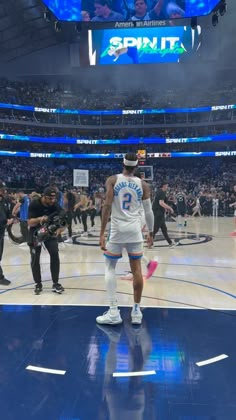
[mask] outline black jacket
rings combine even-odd
[[[4,198],[0,198],[0,228],[5,227],[7,223],[7,220],[11,217],[10,206],[8,201]]]

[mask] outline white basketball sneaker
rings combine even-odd
[[[131,312],[131,320],[132,324],[141,324],[142,322],[142,320],[143,316],[139,306],[136,303],[133,307],[133,308]]]
[[[120,277],[122,281],[123,280],[128,280],[132,281],[133,279],[133,274],[131,273],[127,273],[127,274]]]
[[[64,241],[64,243],[71,244],[73,243],[73,241],[72,237],[69,238]]]
[[[120,315],[120,311],[117,309],[111,309],[111,308],[101,316],[99,316],[96,318],[96,322],[99,324],[113,325],[117,325],[122,323],[122,319]]]

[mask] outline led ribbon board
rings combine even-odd
[[[0,157],[6,156],[11,157],[37,158],[44,158],[48,159],[52,158],[65,159],[123,159],[126,153],[119,153],[97,154],[82,154],[62,153],[52,152],[54,153],[40,152],[27,152],[5,151],[0,151]],[[150,153],[147,154],[147,158],[151,159],[160,158],[188,158],[192,157],[196,158],[201,157],[236,157],[236,151],[220,151],[218,152],[184,152]]]
[[[138,8],[134,1],[130,0],[111,0],[110,13],[108,14],[102,9],[96,6],[96,1],[80,0],[43,0],[44,4],[49,8],[56,18],[62,21],[81,21],[89,19],[93,22],[111,22],[124,21],[147,20],[165,20],[183,18],[188,18],[194,16],[204,16],[210,14],[220,1],[218,0],[160,0],[153,5],[153,1],[149,0]],[[161,7],[156,7],[159,2],[161,3]],[[87,12],[87,16],[86,14],[82,12]],[[142,8],[140,12],[140,7]],[[143,12],[143,17],[141,16]]]
[[[224,141],[232,141],[236,140],[236,134],[225,134],[213,135],[202,137],[176,138],[161,138],[163,137],[144,138],[140,139],[140,138],[114,139],[88,139],[84,138],[52,137],[27,136],[17,135],[3,134],[3,132],[0,136],[0,140],[15,141],[19,141],[37,143],[69,144],[86,145],[92,145],[96,146],[103,145],[127,145],[154,144],[177,144],[205,142]]]
[[[219,111],[232,110],[236,109],[236,104],[227,105],[211,106],[202,107],[194,108],[168,108],[152,109],[148,109],[116,110],[85,110],[67,109],[53,108],[39,107],[23,105],[14,104],[0,103],[0,109],[9,109],[21,111],[27,111],[45,113],[65,114],[84,115],[95,115],[99,116],[108,115],[125,115],[160,114],[189,113],[208,112]]]

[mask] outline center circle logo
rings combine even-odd
[[[213,238],[211,235],[191,232],[180,232],[172,230],[169,230],[168,233],[172,241],[179,242],[179,246],[200,245],[211,241]],[[86,238],[83,235],[79,234],[73,236],[73,244],[75,245],[88,246],[99,247],[99,236],[98,232],[87,233],[89,234]],[[161,233],[158,233],[155,237],[153,248],[164,248],[169,246]]]

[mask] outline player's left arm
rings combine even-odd
[[[101,249],[105,250],[105,232],[106,226],[109,220],[110,214],[111,216],[111,211],[114,194],[114,186],[116,182],[116,176],[112,176],[107,179],[106,184],[106,194],[105,199],[102,210],[101,230],[100,231],[100,245]]]
[[[143,193],[143,197],[142,197],[146,223],[149,233],[147,240],[148,246],[152,246],[153,244],[153,239],[154,221],[154,217],[150,196],[150,188],[148,184],[144,181],[142,181]]]

